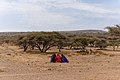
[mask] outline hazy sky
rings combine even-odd
[[[98,29],[105,30],[103,29],[107,26],[111,26],[116,24],[120,24],[120,0],[0,0],[0,31],[41,31],[53,31],[68,30],[72,30],[91,29]]]

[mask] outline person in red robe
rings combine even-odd
[[[60,54],[56,54],[55,61],[61,63],[62,61],[62,56]]]

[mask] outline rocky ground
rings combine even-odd
[[[47,55],[39,54],[33,54],[27,53],[27,54],[23,52],[17,47],[13,46],[9,46],[5,47],[6,46],[0,46],[0,80],[62,80],[60,79],[67,80],[120,80],[120,56],[118,55],[111,55],[113,56],[105,55],[87,55],[71,54],[71,56],[65,55],[69,60],[71,62],[67,63],[49,63],[51,54]]]

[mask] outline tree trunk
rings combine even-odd
[[[29,49],[34,50],[34,47],[36,46],[31,46],[31,48]]]
[[[27,50],[28,46],[24,46],[24,52]]]
[[[59,52],[61,52],[61,49],[59,47]]]
[[[113,45],[113,51],[115,51],[115,45]]]

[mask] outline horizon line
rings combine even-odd
[[[84,30],[82,31],[87,30],[95,30],[100,31],[98,30],[102,31],[106,31],[107,30],[99,29],[77,29],[73,30],[53,30],[49,31],[51,30],[45,31],[46,30],[41,30],[37,31],[39,30],[35,30],[31,31],[33,30],[23,31],[11,31],[13,30],[9,31],[0,31],[0,33],[3,32],[60,32],[64,31],[62,32],[67,31],[80,31]]]

